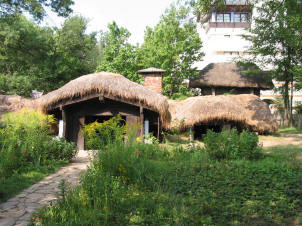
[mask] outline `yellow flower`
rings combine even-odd
[[[139,137],[137,137],[136,140],[138,142],[142,142],[141,138]]]
[[[87,204],[87,202],[85,201],[82,203],[85,207]]]

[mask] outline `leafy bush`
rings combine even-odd
[[[68,142],[63,137],[61,138],[56,138],[52,139],[49,143],[49,145],[47,148],[49,151],[49,158],[51,159],[70,160],[75,156],[77,152],[77,148],[74,143]]]
[[[257,159],[261,157],[261,150],[258,144],[258,136],[252,132],[244,131],[239,135],[236,129],[233,129],[229,131],[224,130],[220,133],[216,133],[210,130],[209,129],[207,133],[204,138],[205,149],[211,159],[215,159],[219,160],[226,159]]]
[[[84,131],[85,142],[86,148],[96,150],[102,150],[105,146],[114,142],[123,140],[124,138],[124,134],[126,131],[126,127],[127,126],[123,125],[123,120],[120,115],[116,115],[118,116],[113,117],[109,120],[106,121],[102,123],[97,122],[97,121],[84,126],[83,133]]]
[[[0,129],[0,177],[9,177],[13,172],[17,172],[21,169],[33,164],[36,167],[43,165],[52,164],[49,160],[60,159],[70,159],[75,153],[75,149],[74,145],[62,140],[54,141],[50,135],[51,131],[50,130],[51,126],[55,121],[53,116],[43,114],[37,111],[24,109],[17,113],[10,113],[3,116],[2,121],[3,125]]]
[[[46,161],[48,156],[47,149],[48,142],[50,141],[49,130],[50,125],[55,121],[52,116],[48,116],[36,111],[23,109],[23,110],[17,113],[11,113],[4,115],[2,121],[5,125],[5,128],[0,129],[1,142],[0,153],[1,156],[0,161],[0,175],[8,176],[14,171],[27,165],[31,162],[38,166]]]

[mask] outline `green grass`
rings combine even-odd
[[[0,203],[4,202],[10,198],[11,198],[18,194],[28,187],[36,183],[45,177],[55,172],[61,167],[67,164],[67,161],[57,161],[50,166],[44,166],[34,167],[26,169],[20,170],[24,172],[19,173],[15,173],[11,176],[7,178],[2,178],[0,181]]]
[[[292,134],[300,134],[302,133],[302,129],[300,129],[293,127],[284,127],[286,128],[281,128],[277,131],[281,133]]]
[[[140,144],[129,146],[115,144],[100,152],[98,157],[82,179],[82,184],[61,199],[57,205],[42,209],[32,223],[38,225],[279,225],[290,224],[302,211],[302,168],[295,158],[302,150],[285,150],[281,148],[271,149],[271,153],[256,161],[244,160],[230,160],[216,161],[209,159],[203,149],[190,149],[176,148],[168,150],[155,145],[148,145]],[[62,188],[68,189],[67,185]]]

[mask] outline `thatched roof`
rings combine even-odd
[[[188,127],[203,123],[215,122],[219,120],[238,122],[250,128],[254,131],[263,132],[273,132],[277,130],[277,124],[270,112],[268,105],[255,95],[247,94],[240,95],[235,95],[205,96],[191,97],[181,101],[169,100],[169,110],[172,118],[171,122],[167,128],[170,128],[174,126],[179,126],[183,121],[183,127]]]
[[[26,98],[16,95],[0,95],[0,117],[5,113],[13,112],[21,110],[23,108],[37,109],[38,106],[37,105],[33,99],[30,99]]]
[[[139,105],[159,113],[161,117],[162,121],[166,121],[169,116],[167,98],[160,94],[148,89],[143,86],[129,80],[122,75],[105,72],[101,72],[97,73],[82,76],[69,82],[62,87],[43,96],[39,100],[42,110],[47,111],[52,109],[61,104],[63,105],[69,100],[76,98],[83,98],[95,94],[123,102]]]
[[[242,74],[246,69],[237,65],[236,63],[212,63],[207,65],[204,69],[200,71],[198,79],[191,80],[189,86],[193,88],[210,87],[238,87],[242,88],[246,87],[251,88],[270,89],[273,87],[272,81],[265,75],[265,72],[263,72],[251,75]]]

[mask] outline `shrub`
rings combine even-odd
[[[85,142],[86,148],[96,150],[101,150],[107,145],[114,142],[118,141],[122,141],[124,138],[124,134],[126,130],[126,126],[124,125],[123,124],[123,120],[120,115],[117,115],[109,120],[102,123],[97,122],[97,121],[90,124],[84,126],[84,131],[83,129],[85,140]]]
[[[233,129],[229,131],[224,130],[220,133],[216,133],[210,130],[209,129],[207,133],[204,138],[205,148],[206,151],[212,160],[213,159],[219,160],[226,159],[257,159],[261,157],[261,150],[258,144],[258,136],[252,132],[244,131],[239,135],[236,129]]]
[[[61,138],[55,138],[50,141],[49,144],[48,148],[49,152],[48,151],[50,160],[51,159],[64,160],[70,160],[75,156],[77,152],[77,148],[74,143],[68,142],[63,137]]]
[[[51,131],[50,130],[51,126],[55,121],[53,116],[43,114],[37,111],[24,109],[17,113],[10,113],[3,116],[2,121],[3,126],[0,129],[0,178],[10,176],[13,172],[17,172],[22,169],[30,165],[36,167],[50,164],[51,160],[70,160],[75,155],[76,151],[74,144],[69,143],[62,139],[58,140],[54,139],[50,136]]]
[[[0,175],[8,176],[8,175],[31,162],[37,166],[44,163],[47,159],[48,156],[47,149],[48,144],[51,138],[49,135],[49,128],[51,124],[55,122],[53,116],[48,116],[36,111],[24,109],[17,113],[11,113],[4,115],[2,120],[5,128],[0,129],[0,157]]]

